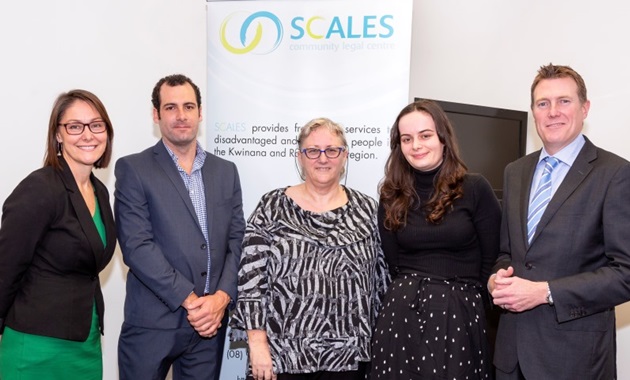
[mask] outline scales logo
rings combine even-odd
[[[229,42],[227,37],[228,29],[238,22],[237,20],[242,13],[235,13],[227,17],[221,25],[220,34],[221,43],[225,49],[234,54],[245,54],[253,51],[260,46],[256,53],[261,54],[267,54],[276,49],[282,40],[284,31],[281,23],[277,16],[270,12],[266,11],[260,11],[252,14],[244,19],[238,32],[238,36],[237,47]],[[263,24],[266,26],[263,32]]]
[[[268,11],[259,11],[251,14],[244,11],[239,11],[231,14],[225,18],[221,25],[220,32],[220,40],[223,47],[231,53],[241,55],[249,53],[263,55],[271,53],[278,48],[283,39],[285,33],[284,28],[288,28],[288,51],[319,50],[326,49],[334,51],[345,50],[355,51],[360,50],[377,50],[392,49],[395,45],[387,41],[394,35],[394,18],[392,14],[378,15],[371,14],[361,15],[333,16],[329,18],[318,16],[305,17],[297,16],[287,19],[284,27],[279,17]]]

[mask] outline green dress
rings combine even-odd
[[[101,380],[103,371],[101,341],[98,318],[95,303],[93,307],[91,329],[86,342],[80,342],[19,332],[6,327],[0,341],[0,380]],[[97,199],[96,209],[93,219],[104,245],[106,244],[106,236],[105,229]]]

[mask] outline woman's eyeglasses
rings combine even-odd
[[[95,121],[87,124],[78,122],[74,122],[59,124],[64,127],[69,135],[79,135],[83,133],[85,127],[88,127],[91,132],[96,134],[105,132],[107,128],[105,121]]]
[[[325,149],[309,148],[305,148],[300,151],[308,158],[311,159],[318,159],[323,152],[327,158],[331,159],[338,158],[345,149],[344,147],[329,147]]]

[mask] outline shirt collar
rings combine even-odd
[[[585,139],[583,135],[579,134],[573,141],[557,153],[552,156],[561,161],[560,162],[571,166],[585,143]],[[550,155],[543,146],[538,159],[538,163]]]
[[[197,140],[196,145],[196,150],[195,159],[193,165],[193,171],[197,169],[202,168],[201,167],[205,161],[206,155],[207,155],[200,145]],[[169,148],[167,144],[162,144],[165,146],[166,150],[173,161],[179,168],[178,158],[174,152]]]

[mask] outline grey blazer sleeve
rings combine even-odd
[[[230,306],[233,306],[237,298],[238,270],[240,263],[245,225],[242,207],[242,192],[237,167],[232,163],[208,154],[204,171],[204,181],[206,185],[206,192],[212,265],[211,274],[211,287],[212,291],[221,290],[227,293],[233,301]]]
[[[162,203],[164,208],[168,208],[168,203],[173,201],[165,197],[159,199],[154,197],[160,189],[156,189],[145,181],[146,176],[159,176],[157,172],[147,173],[149,165],[139,166],[130,159],[122,158],[117,161],[115,169],[116,182],[115,197],[115,210],[119,241],[125,262],[136,277],[173,311],[179,308],[184,300],[194,289],[194,284],[172,265],[167,256],[177,254],[173,252],[164,252],[162,246],[158,242],[164,236],[156,236],[158,227],[153,224],[169,222],[152,220],[158,216],[150,213],[150,206],[159,207],[155,202]]]
[[[553,295],[556,314],[559,322],[573,320],[614,308],[630,299],[630,203],[627,198],[630,187],[630,164],[626,163],[597,168],[596,164],[588,177],[573,193],[571,202],[575,207],[571,215],[557,211],[557,218],[564,217],[566,222],[564,234],[566,241],[563,254],[566,260],[564,267],[575,274],[558,273],[558,278],[548,282]],[[564,227],[549,222],[548,229],[560,229]],[[603,164],[608,159],[600,155]],[[592,265],[599,262],[598,268]],[[576,256],[582,259],[576,260]]]

